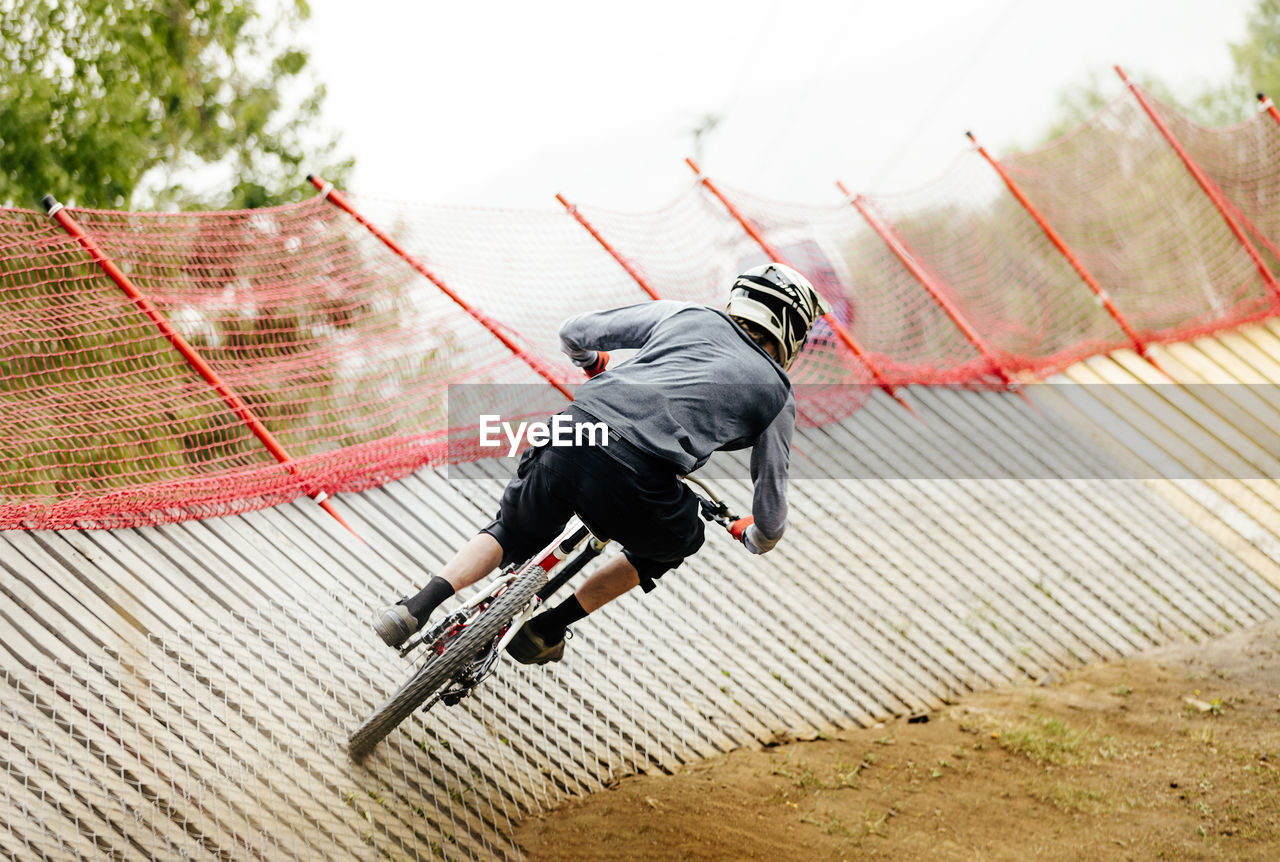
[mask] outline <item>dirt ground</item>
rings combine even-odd
[[[1166,647],[1119,662],[1090,665],[1046,685],[1025,684],[971,695],[920,722],[897,721],[805,742],[789,741],[755,750],[742,750],[665,775],[634,777],[521,824],[516,837],[530,860],[785,860],[882,858],[896,860],[1280,860],[1280,620],[1207,642]]]

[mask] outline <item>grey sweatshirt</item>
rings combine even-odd
[[[636,355],[579,386],[574,404],[603,423],[636,448],[673,464],[679,473],[688,474],[705,464],[714,451],[751,448],[754,523],[745,534],[745,545],[756,554],[773,548],[785,530],[787,511],[786,491],[791,439],[795,420],[795,396],[785,371],[723,312],[697,304],[664,300],[574,316],[560,327],[561,348],[580,368],[595,364],[599,350],[637,349]]]

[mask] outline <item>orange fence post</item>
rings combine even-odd
[[[556,194],[556,198],[574,218],[595,239],[652,299],[657,300],[661,298],[658,294],[629,262],[607,242],[599,232],[588,222],[575,205],[570,204],[561,194]]]
[[[737,208],[701,170],[690,157],[684,160],[698,177],[700,184],[716,197],[731,215],[760,247],[770,259],[776,263],[787,264],[785,258],[767,240],[754,224],[741,213]],[[867,352],[832,314],[828,313],[822,317],[842,341],[867,368],[877,385],[910,412],[918,417],[914,409],[900,396],[895,387],[886,380]]]
[[[853,196],[842,183],[837,180],[837,186],[904,266],[922,285],[969,341],[991,365],[1007,387],[1014,383],[995,354],[985,340],[957,307],[936,277],[924,268],[910,251],[903,239],[873,215],[861,196]]]
[[[1259,91],[1256,95],[1259,102],[1259,110],[1264,110],[1280,125],[1280,113],[1275,106],[1272,100],[1263,93]]]
[[[251,409],[169,322],[155,305],[135,287],[126,274],[109,258],[63,206],[50,195],[46,195],[42,201],[48,215],[82,246],[105,273],[126,295],[143,314],[151,320],[193,369],[211,385],[235,414],[245,423],[278,461],[294,472],[293,460],[269,429],[265,427]],[[313,497],[325,510],[348,530],[359,537],[332,506],[325,492],[317,492]]]
[[[1280,249],[1264,234],[1243,215],[1237,208],[1233,208],[1237,215],[1244,223],[1245,228],[1267,248],[1276,258],[1280,260]],[[1276,123],[1280,125],[1280,113],[1275,106],[1272,100],[1263,93],[1259,92],[1257,96],[1259,103],[1259,110],[1266,111]]]
[[[560,383],[540,360],[526,351],[503,332],[499,324],[483,312],[464,300],[436,275],[389,236],[355,210],[341,192],[315,174],[309,174],[307,178],[319,191],[322,197],[347,213],[458,305],[470,316],[486,329],[514,354],[527,364],[567,398],[572,401],[572,393]]]
[[[1257,251],[1233,216],[1234,207],[1229,203],[1222,192],[1200,167],[1158,114],[1142,89],[1128,78],[1121,67],[1116,65],[1115,70],[1157,128],[1177,154],[1200,187],[1215,205],[1231,232],[1241,244],[1261,274],[1270,292],[1273,305],[1280,303],[1280,287]]]
[[[1106,291],[1097,281],[1065,241],[1047,221],[1041,212],[1034,206],[1001,163],[994,159],[977,141],[971,132],[965,133],[981,156],[992,166],[1016,200],[1021,204],[1056,249],[1060,252],[1080,278],[1093,293],[1130,340],[1135,351],[1163,373],[1155,359],[1151,356],[1149,346],[1132,327]]]

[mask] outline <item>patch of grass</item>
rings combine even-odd
[[[798,764],[789,770],[786,765],[791,758],[788,758],[781,763],[775,763],[768,774],[786,779],[791,782],[796,789],[803,791],[839,790],[845,788],[855,788],[860,786],[860,773],[870,765],[866,762],[851,764],[840,759],[832,770],[832,780],[828,782],[820,778],[809,766]],[[789,795],[784,792],[781,796]]]
[[[864,763],[853,765],[843,761],[837,761],[834,771],[834,779],[831,788],[835,789],[859,786],[859,773],[868,765]]]
[[[1112,811],[1115,807],[1105,790],[1084,788],[1069,783],[1055,782],[1047,784],[1033,786],[1030,791],[1032,797],[1069,813],[1096,814]]]
[[[884,814],[876,817],[869,806],[864,806],[862,830],[863,836],[885,836],[888,820],[896,816],[900,811],[899,805],[895,801]]]
[[[1039,765],[1078,765],[1114,756],[1114,738],[1097,735],[1089,731],[1073,728],[1059,718],[1039,716],[1030,720],[1008,725],[992,733],[1004,750],[1027,757]]]
[[[805,815],[800,818],[801,822],[810,824],[821,828],[825,834],[839,836],[848,839],[859,837],[835,815],[830,816],[828,820],[822,821],[811,815]]]
[[[815,786],[821,787],[822,783],[813,773],[809,766],[802,764],[792,764],[793,749],[781,762],[774,760],[769,774],[790,780],[796,788],[803,789]],[[794,766],[794,770],[787,767]]]

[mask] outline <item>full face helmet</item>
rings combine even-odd
[[[750,268],[735,279],[725,311],[732,317],[762,330],[777,343],[779,362],[788,371],[804,344],[815,321],[830,310],[830,306],[815,290],[807,278],[785,264],[772,263]]]

